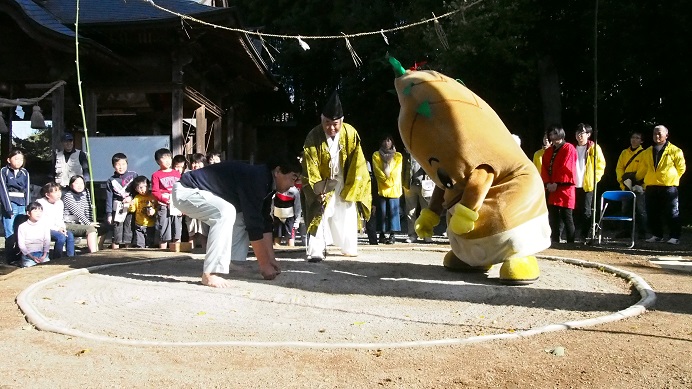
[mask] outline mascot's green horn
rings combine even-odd
[[[388,59],[393,68],[396,78],[405,74],[405,70],[399,61],[393,57],[388,57]]]

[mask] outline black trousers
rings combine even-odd
[[[678,187],[672,186],[647,186],[645,193],[646,199],[646,208],[650,233],[657,237],[662,238],[664,234],[664,228],[666,224],[668,228],[671,238],[679,239],[681,235],[681,221],[679,215],[679,210]]]
[[[646,238],[648,226],[648,221],[646,209],[646,197],[645,193],[637,193],[636,196],[635,223],[635,227],[639,238],[642,239]],[[629,200],[624,200],[622,203],[621,211],[623,215],[628,216],[632,214],[633,201]],[[629,230],[625,228],[623,233],[629,234]]]
[[[573,243],[575,240],[575,228],[573,218],[572,209],[567,208],[554,205],[548,205],[549,218],[549,222],[551,229],[551,242],[559,242],[560,236],[560,231],[561,223],[565,227],[566,239],[568,243]]]
[[[113,221],[113,234],[112,243],[117,244],[130,244],[133,239],[133,213],[127,213],[127,214],[123,222],[117,222]],[[112,216],[115,217],[115,215]]]
[[[590,237],[590,231],[592,220],[592,210],[594,195],[594,191],[589,192],[585,192],[583,188],[576,188],[576,204],[574,212],[574,222],[576,231],[581,238],[585,239]]]
[[[153,245],[156,231],[155,227],[148,227],[137,225],[135,224],[134,232],[134,236],[133,243],[135,247],[142,248],[152,247]]]

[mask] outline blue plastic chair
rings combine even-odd
[[[601,244],[603,232],[603,221],[627,222],[631,223],[631,235],[629,248],[634,247],[635,241],[635,226],[636,204],[636,193],[629,191],[605,191],[601,197],[601,216],[597,227],[598,229],[598,242]],[[632,213],[627,215],[619,215],[619,211],[617,215],[605,215],[609,204],[617,204],[620,209],[624,201],[631,201],[632,207]]]

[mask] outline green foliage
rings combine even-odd
[[[511,131],[522,136],[526,151],[539,148],[544,127],[542,102],[539,87],[541,79],[540,61],[548,57],[555,66],[560,97],[560,111],[550,117],[560,117],[569,134],[578,122],[592,123],[604,136],[598,139],[617,159],[617,151],[626,145],[629,131],[636,129],[649,131],[654,123],[667,124],[673,134],[682,132],[687,126],[686,105],[692,97],[692,74],[686,61],[680,59],[681,52],[686,51],[692,32],[692,14],[684,0],[641,3],[571,0],[557,1],[521,0],[442,1],[340,0],[329,2],[315,0],[271,1],[249,0],[239,5],[247,25],[262,26],[262,31],[290,35],[336,35],[380,30],[408,24],[474,4],[466,10],[440,20],[450,48],[444,49],[431,22],[387,34],[389,44],[378,34],[349,39],[364,65],[355,67],[343,39],[305,39],[312,49],[303,51],[295,39],[266,39],[279,51],[272,69],[294,97],[301,131],[305,132],[315,124],[322,106],[334,87],[339,86],[347,120],[358,128],[366,146],[374,149],[383,134],[397,132],[398,103],[392,92],[394,75],[386,56],[392,55],[406,68],[425,61],[424,69],[432,69],[460,79],[494,108]],[[598,89],[597,106],[593,102]],[[679,143],[690,142],[678,137]]]
[[[50,126],[43,130],[37,130],[36,132],[25,139],[20,139],[16,137],[13,138],[13,143],[15,146],[23,149],[26,155],[35,160],[46,161],[52,161],[52,141],[51,137],[52,129]]]

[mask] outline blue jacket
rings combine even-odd
[[[7,166],[0,169],[0,198],[4,212],[8,214],[12,214],[12,208],[11,203],[21,206],[25,206],[30,203],[30,179],[28,171],[26,169],[22,168],[16,171]],[[14,196],[10,196],[10,193],[23,193],[22,197]]]
[[[123,194],[126,194],[132,197],[132,192],[130,186],[131,182],[139,175],[133,171],[127,171],[123,174],[114,173],[106,182],[106,207],[105,211],[106,215],[113,213],[113,200],[117,200],[122,201],[124,198]],[[114,181],[123,189],[125,193],[121,192],[115,188],[114,189]]]
[[[252,165],[235,161],[225,161],[220,163],[209,165],[201,169],[188,171],[182,175],[180,182],[184,187],[202,189],[210,192],[228,202],[236,208],[236,212],[242,212],[247,232],[251,241],[261,240],[264,232],[271,232],[273,220],[271,214],[271,203],[274,192],[273,188],[274,184],[271,170],[265,165]]]

